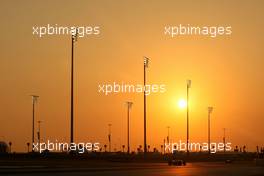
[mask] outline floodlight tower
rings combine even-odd
[[[145,88],[146,86],[146,68],[148,68],[149,60],[150,59],[144,56],[144,154],[146,154],[147,150],[147,146],[146,139],[147,141],[146,136],[146,92]]]
[[[34,128],[35,122],[35,103],[37,103],[37,99],[40,97],[37,95],[31,95],[32,99],[32,152],[34,152],[34,148],[33,145],[34,147],[34,143],[35,135],[34,137],[35,132]]]
[[[209,155],[211,150],[210,141],[210,122],[211,114],[213,110],[213,107],[208,107],[208,149]]]
[[[77,29],[76,27],[75,32],[72,32],[71,39],[71,119],[70,123],[71,121],[70,128],[71,128],[70,131],[70,142],[71,144],[74,143],[74,43],[77,42],[78,34],[78,27]]]
[[[130,151],[130,133],[129,135],[130,131],[129,128],[130,130],[130,123],[129,125],[130,121],[130,109],[132,108],[133,102],[126,101],[128,102],[126,102],[127,106],[127,147],[128,145],[127,152],[129,155]]]
[[[189,155],[189,90],[191,87],[191,80],[187,80],[187,148],[186,146],[187,150],[187,155]]]

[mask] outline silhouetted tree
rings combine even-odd
[[[106,144],[104,145],[105,151],[106,152],[107,145]]]
[[[243,149],[244,154],[246,151],[246,146],[244,144]]]
[[[28,152],[29,154],[29,148],[30,144],[31,143],[27,142],[27,146]]]
[[[125,145],[122,145],[122,148],[124,154]]]
[[[139,145],[139,152],[143,151],[142,150],[142,145]]]
[[[11,145],[12,147],[12,142],[9,142],[10,152],[11,153],[12,152]]]

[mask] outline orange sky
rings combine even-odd
[[[0,12],[1,24],[1,39],[0,80],[1,84],[0,98],[0,140],[13,141],[13,150],[18,151],[26,151],[26,142],[31,142],[31,99],[28,95],[35,94],[41,96],[37,105],[36,120],[43,120],[42,129],[42,134],[45,139],[64,141],[69,141],[70,113],[70,36],[46,36],[41,39],[32,35],[32,26],[55,24],[68,26],[77,25],[82,26],[99,25],[101,30],[100,36],[80,38],[76,44],[75,105],[75,141],[99,141],[103,146],[107,141],[108,123],[112,123],[113,141],[113,148],[120,149],[120,144],[126,144],[126,110],[125,101],[132,100],[134,104],[131,113],[131,139],[132,149],[143,143],[143,94],[120,94],[106,96],[98,93],[98,84],[113,82],[124,82],[134,84],[143,83],[143,55],[149,56],[151,60],[148,72],[148,83],[155,83],[166,84],[167,93],[148,96],[147,114],[148,122],[148,145],[159,147],[167,133],[167,126],[171,126],[171,138],[175,140],[186,140],[186,110],[179,109],[176,104],[179,98],[186,98],[186,79],[191,79],[193,83],[190,92],[190,141],[207,142],[207,106],[212,105],[214,109],[212,116],[212,141],[222,141],[223,127],[227,128],[227,139],[234,145],[246,145],[253,149],[258,145],[264,145],[263,130],[264,99],[263,52],[264,2],[259,0],[247,1],[158,1],[141,1],[137,0],[113,1],[24,1],[6,0],[1,2]],[[202,26],[218,25],[227,26],[232,26],[232,35],[214,38],[197,36],[185,36],[170,38],[164,35],[164,26],[186,24]]]

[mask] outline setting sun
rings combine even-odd
[[[186,108],[187,104],[186,100],[184,99],[180,99],[178,102],[178,107],[182,109]]]

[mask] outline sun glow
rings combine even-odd
[[[187,104],[186,100],[184,99],[180,99],[178,102],[178,107],[182,109],[186,108]]]

